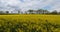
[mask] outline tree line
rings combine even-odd
[[[51,12],[47,10],[41,9],[37,9],[39,10],[29,10],[24,13],[27,14],[60,14],[60,12],[57,12],[57,10],[55,10]]]
[[[31,9],[27,11],[24,12],[26,13],[24,13],[19,10],[18,9],[17,13],[13,13],[11,10],[11,13],[8,12],[10,11],[6,11],[4,12],[5,11],[0,11],[0,14],[56,14],[60,14],[60,12],[57,12],[57,10],[55,10],[51,12],[47,10],[41,9],[35,10],[31,10]]]

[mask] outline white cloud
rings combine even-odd
[[[58,10],[56,11],[60,12],[60,0],[55,0],[49,5],[53,5],[51,6],[51,10]]]
[[[25,10],[23,11],[30,9],[39,9],[44,7],[48,5],[52,5],[50,9],[52,10],[56,10],[54,9],[59,10],[60,10],[60,0],[0,0],[0,7],[3,7],[2,10],[13,10],[17,8],[20,9]],[[48,9],[48,8],[47,7],[47,9]]]

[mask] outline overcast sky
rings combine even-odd
[[[22,9],[20,10],[25,11],[29,9],[46,9],[50,11],[51,11],[55,10],[60,11],[60,0],[0,0],[0,10],[9,10],[10,11]]]

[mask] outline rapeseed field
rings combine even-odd
[[[31,15],[0,15],[0,32],[60,32],[60,15],[37,15],[39,14],[35,15],[29,14]]]

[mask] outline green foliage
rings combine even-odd
[[[55,10],[50,13],[52,14],[57,14],[59,13]]]

